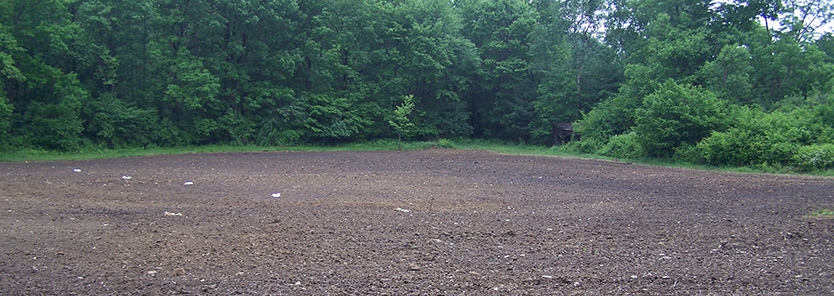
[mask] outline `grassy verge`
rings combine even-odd
[[[315,146],[311,145],[297,146],[246,146],[214,145],[179,147],[159,147],[115,149],[89,149],[73,152],[62,152],[28,149],[21,150],[9,153],[0,153],[0,162],[46,161],[79,160],[115,158],[157,155],[166,155],[208,153],[229,153],[275,151],[376,151],[399,150],[415,150],[431,148],[453,148],[451,141],[443,140],[435,142],[407,142],[399,143],[395,140],[377,140],[379,141],[363,142],[326,146]]]
[[[649,159],[618,159],[592,154],[583,154],[558,146],[550,147],[486,140],[461,139],[457,140],[440,139],[436,141],[408,142],[399,143],[395,140],[381,140],[325,146],[245,146],[215,145],[180,147],[165,147],[114,149],[88,149],[76,152],[60,152],[37,150],[22,150],[10,153],[0,154],[0,162],[45,161],[78,160],[176,154],[209,153],[259,152],[264,151],[378,151],[401,150],[416,150],[432,148],[458,149],[469,150],[483,150],[506,154],[529,155],[543,155],[606,160],[615,160],[640,164],[706,170],[711,170],[748,173],[771,173],[788,174],[793,173],[788,170],[776,167],[758,168],[736,167],[716,167],[669,160]],[[834,176],[834,170],[829,170],[808,174],[819,176]]]
[[[820,209],[818,210],[813,212],[808,215],[808,217],[815,218],[834,218],[834,210],[826,209]]]

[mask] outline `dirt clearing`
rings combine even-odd
[[[724,173],[635,165],[624,163],[536,156],[513,156],[473,151],[429,150],[401,152],[279,152],[162,156],[84,161],[28,163],[0,163],[0,285],[4,295],[164,295],[168,294],[341,295],[700,295],[718,294],[793,295],[834,294],[834,219],[812,219],[804,216],[821,208],[834,208],[834,179],[774,175]]]

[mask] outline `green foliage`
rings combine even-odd
[[[9,149],[10,141],[11,119],[13,112],[12,105],[8,103],[8,99],[3,95],[2,91],[0,91],[0,151],[5,151]]]
[[[233,110],[228,110],[224,116],[219,119],[218,123],[221,129],[226,131],[231,139],[229,141],[232,145],[243,146],[252,144],[256,128],[255,123],[238,112],[234,112]]]
[[[529,129],[535,113],[533,103],[537,95],[537,87],[531,75],[530,54],[530,34],[534,30],[537,20],[537,12],[524,0],[503,0],[493,1],[473,0],[456,3],[456,7],[460,12],[462,19],[462,36],[470,40],[477,49],[480,60],[476,72],[472,73],[473,87],[461,95],[469,104],[474,113],[472,119],[475,136],[491,137],[514,140],[525,140],[529,138]]]
[[[455,146],[454,142],[448,139],[442,138],[437,140],[437,147],[447,149],[451,149],[455,148]]]
[[[810,217],[819,218],[830,218],[834,217],[834,210],[828,209],[819,209],[809,214]]]
[[[308,119],[305,123],[305,127],[311,131],[310,137],[315,139],[332,140],[348,139],[357,135],[370,123],[365,121],[359,116],[349,100],[345,98],[336,98],[324,95],[310,95],[307,103],[309,106],[309,115]]]
[[[617,96],[601,102],[589,112],[583,114],[582,119],[577,121],[574,125],[574,131],[582,137],[583,141],[586,139],[605,142],[610,136],[622,134],[628,132],[634,125],[635,115],[635,111],[641,104],[624,96]]]
[[[706,81],[707,88],[715,93],[721,98],[736,104],[745,105],[753,103],[754,99],[752,80],[755,71],[751,65],[751,54],[747,48],[735,45],[726,45],[715,60],[707,62],[700,70]]]
[[[81,142],[82,126],[83,121],[80,117],[81,103],[85,101],[88,95],[80,86],[74,75],[65,75],[57,78],[55,84],[48,95],[54,97],[56,102],[47,102],[33,101],[28,105],[27,112],[24,117],[26,121],[28,134],[24,137],[29,144],[42,148],[70,151],[78,148]]]
[[[808,145],[813,142],[813,138],[807,127],[809,118],[807,110],[797,110],[790,113],[778,112],[766,113],[760,110],[744,108],[736,112],[735,117],[738,121],[734,126],[723,132],[715,132],[697,144],[697,148],[701,153],[705,162],[714,165],[750,166],[773,165],[789,165],[801,146]]]
[[[615,158],[632,159],[637,159],[643,157],[645,154],[644,148],[640,142],[640,138],[637,133],[633,132],[614,136],[600,149],[596,152],[602,155]]]
[[[409,95],[403,97],[403,102],[394,109],[388,121],[389,125],[394,128],[398,136],[398,142],[402,142],[402,136],[409,137],[414,133],[415,125],[411,122],[410,118],[415,106],[413,100],[413,96]]]
[[[151,138],[156,126],[155,121],[157,116],[153,111],[140,109],[111,96],[104,96],[90,101],[85,107],[83,114],[88,119],[85,123],[85,133],[96,142],[111,148],[134,147],[143,147],[153,144],[155,139]]]
[[[551,145],[555,123],[571,121],[582,139],[559,149],[629,158],[648,156],[723,165],[799,167],[799,150],[834,143],[834,34],[814,31],[804,18],[787,12],[777,1],[640,0],[626,1],[423,0],[217,1],[16,0],[0,2],[0,149],[27,151],[226,144],[267,146],[368,141],[397,137],[432,142],[440,138],[470,137]],[[823,6],[808,6],[802,13],[826,12]],[[734,108],[723,101],[751,108],[725,115]],[[411,94],[411,105],[400,105],[399,98]],[[410,113],[397,115],[397,108],[410,107]]]
[[[820,171],[834,168],[834,144],[823,144],[821,145],[809,145],[800,147],[792,159],[798,168],[804,171]]]
[[[644,98],[641,108],[637,109],[637,116],[634,129],[638,140],[649,157],[671,157],[674,153],[676,148],[684,144],[694,145],[714,131],[723,131],[727,126],[726,103],[718,99],[710,92],[694,87],[683,85],[671,81],[665,83],[655,92]]]
[[[606,141],[601,140],[593,138],[584,138],[579,141],[572,141],[562,146],[565,150],[579,153],[584,154],[597,154],[599,150],[601,150],[606,143]]]

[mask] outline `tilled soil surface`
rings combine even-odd
[[[828,295],[834,294],[834,219],[807,218],[815,210],[834,207],[834,179],[775,175],[724,173],[646,166],[614,162],[534,156],[515,156],[473,151],[429,150],[404,152],[279,152],[161,156],[103,160],[31,163],[0,163],[0,295],[155,295],[178,294],[215,295],[243,294],[264,295]]]

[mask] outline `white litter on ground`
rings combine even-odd
[[[166,211],[164,214],[166,215],[164,216],[182,216],[184,215],[180,212],[177,213],[169,212]]]
[[[132,177],[131,176],[123,175],[121,178],[125,180],[130,180]]]
[[[184,186],[187,186],[192,185],[195,183],[192,181],[186,181],[188,182],[184,182]]]
[[[274,198],[278,198],[281,197],[281,194],[276,192],[275,194],[274,192],[271,196]]]
[[[77,172],[81,172],[83,171],[79,168],[75,168],[74,170],[73,168],[73,171],[79,173]]]
[[[401,208],[398,207],[397,209],[396,207],[396,211],[403,212],[410,212],[412,211],[405,209]]]

